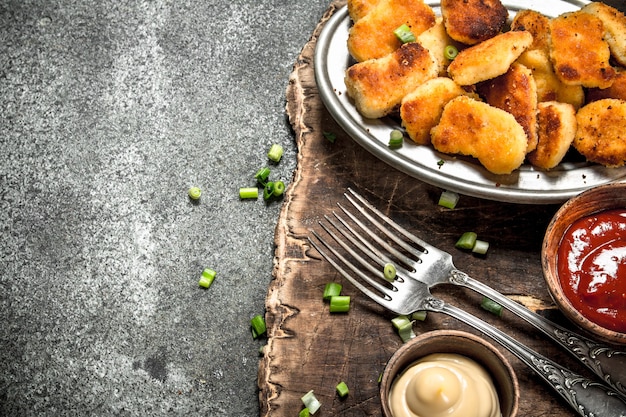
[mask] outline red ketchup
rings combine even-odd
[[[626,332],[626,209],[613,209],[596,213],[578,220],[572,224],[563,236],[557,255],[558,274],[563,291],[573,306],[591,321],[605,328],[620,332]]]

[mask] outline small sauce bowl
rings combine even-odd
[[[584,330],[606,342],[622,344],[626,343],[626,333],[607,328],[593,321],[581,312],[567,296],[563,288],[559,273],[559,263],[566,261],[558,256],[564,237],[571,225],[579,220],[600,212],[617,209],[626,209],[626,183],[612,183],[589,189],[572,198],[562,205],[553,217],[546,231],[543,242],[541,259],[544,277],[549,291],[556,305],[569,320]]]
[[[473,334],[462,331],[450,330],[436,330],[419,335],[401,346],[388,362],[383,373],[380,386],[380,391],[383,414],[386,417],[394,417],[389,406],[390,391],[393,383],[400,374],[418,360],[428,355],[436,353],[452,353],[461,355],[472,359],[485,369],[491,377],[496,388],[502,414],[502,417],[515,417],[518,411],[519,401],[519,384],[515,373],[511,365],[495,346],[483,339]]]

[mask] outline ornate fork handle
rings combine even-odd
[[[626,400],[615,391],[601,383],[595,382],[573,372],[527,347],[501,331],[465,311],[453,306],[433,297],[424,300],[424,310],[443,313],[455,318],[475,328],[495,340],[515,355],[551,386],[581,417],[626,417]]]
[[[490,287],[472,278],[462,271],[454,270],[451,274],[450,283],[467,287],[491,299],[534,326],[576,357],[581,362],[610,386],[622,395],[626,396],[626,352],[616,350],[560,326],[531,311],[501,294]]]

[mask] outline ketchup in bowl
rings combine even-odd
[[[592,214],[575,221],[565,232],[557,253],[558,276],[564,293],[574,308],[591,321],[605,328],[620,332],[626,332],[626,209],[611,209]]]

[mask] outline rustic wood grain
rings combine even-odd
[[[453,255],[457,267],[478,279],[560,323],[569,325],[554,308],[543,281],[540,262],[540,248],[545,228],[558,207],[553,205],[534,206],[500,203],[463,196],[456,210],[441,209],[437,204],[441,190],[412,178],[390,167],[367,152],[342,131],[325,109],[319,97],[315,82],[313,57],[316,40],[324,24],[336,10],[345,4],[344,0],[332,2],[295,64],[287,90],[287,110],[299,150],[297,170],[286,194],[283,209],[276,229],[274,278],[269,286],[266,302],[268,338],[264,357],[260,361],[258,381],[261,416],[296,416],[302,406],[300,397],[312,389],[323,405],[317,416],[381,416],[381,410],[377,380],[387,361],[401,343],[390,322],[393,315],[369,300],[336,273],[308,244],[309,230],[319,228],[317,221],[333,210],[347,188],[352,187],[406,228]],[[529,326],[507,312],[500,319],[492,317],[478,307],[481,297],[471,291],[447,286],[435,289],[434,294],[483,318],[539,352],[553,358],[581,374],[591,377],[585,369]],[[575,414],[516,358],[501,349],[511,361],[519,377],[521,389],[520,416],[570,416]],[[348,314],[331,315],[321,297],[324,286],[329,280],[344,284],[344,293],[352,296],[352,308]],[[491,244],[487,257],[477,257],[454,248],[454,244],[461,232],[472,230]],[[418,333],[440,328],[454,328],[476,333],[473,329],[444,315],[430,313],[426,321],[415,326]],[[335,385],[345,380],[351,391],[344,401],[335,394]],[[337,139],[333,144],[323,136],[323,132],[336,133]]]

